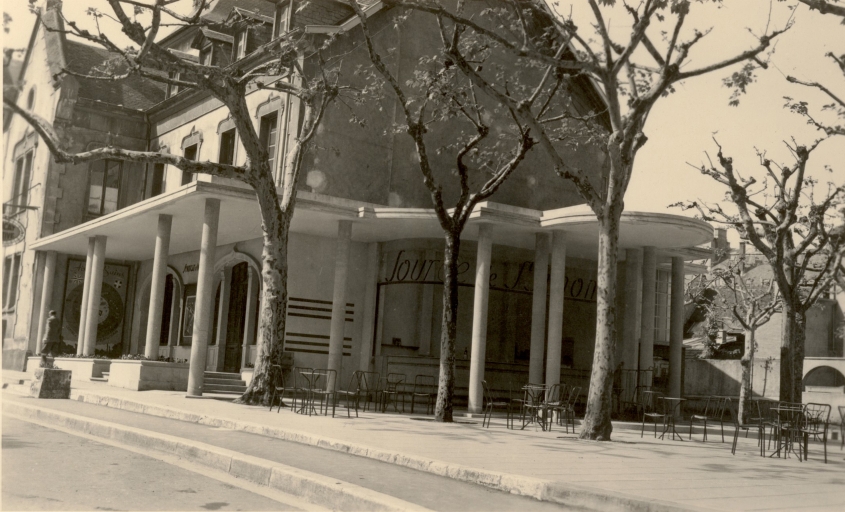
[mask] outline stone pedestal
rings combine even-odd
[[[43,368],[36,368],[34,372],[34,378],[30,387],[30,396],[37,398],[68,399],[70,395],[71,377],[72,372],[70,370]]]

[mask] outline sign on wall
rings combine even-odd
[[[3,217],[3,245],[4,247],[13,245],[23,240],[25,236],[25,228],[20,222],[14,219]]]
[[[129,275],[129,267],[124,265],[105,264],[104,270],[100,304],[98,309],[97,348],[105,350],[112,348],[122,342],[123,326],[125,315],[126,293]],[[78,340],[82,298],[85,276],[85,261],[79,260],[69,260],[66,276],[65,295],[63,313],[63,331],[62,335],[65,341]]]

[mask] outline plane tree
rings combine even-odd
[[[702,45],[720,46],[722,42],[706,37],[712,32],[696,14],[704,0],[645,0],[634,5],[613,0],[588,0],[588,11],[560,16],[541,0],[512,0],[490,4],[481,17],[463,12],[464,2],[450,3],[427,0],[382,0],[386,5],[424,12],[435,18],[444,31],[442,55],[480,90],[508,110],[550,158],[556,173],[573,184],[599,221],[596,338],[585,420],[579,436],[583,439],[611,440],[612,380],[617,333],[616,312],[618,241],[625,194],[633,174],[637,153],[647,143],[646,124],[652,108],[681,82],[750,62],[764,63],[760,58],[785,29],[767,30],[746,48],[725,58],[711,59],[697,57],[696,64],[691,63],[690,54],[709,55]],[[606,110],[586,116],[548,109],[541,97],[546,89],[513,86],[520,79],[499,69],[479,65],[476,59],[495,49],[544,70],[547,82],[564,88],[579,78],[588,78],[600,91],[606,101]],[[609,168],[599,180],[567,156],[569,150],[587,145],[596,146],[602,151]],[[606,16],[612,11],[628,17],[630,32],[624,40],[611,32]],[[559,2],[553,3],[559,13],[569,10]]]
[[[287,286],[289,229],[296,202],[296,184],[306,153],[313,148],[314,136],[330,105],[351,90],[339,83],[339,59],[322,59],[323,52],[332,39],[316,40],[299,29],[284,33],[255,49],[249,56],[224,67],[209,65],[181,58],[157,42],[160,29],[169,25],[188,27],[216,27],[203,18],[211,2],[207,0],[196,0],[193,14],[185,15],[170,9],[170,0],[108,0],[110,13],[91,7],[87,12],[96,19],[96,30],[88,30],[63,15],[60,2],[53,4],[58,16],[54,24],[45,24],[44,29],[65,34],[106,49],[111,57],[85,74],[65,68],[54,79],[69,75],[90,80],[118,81],[133,75],[179,89],[204,90],[226,107],[235,125],[247,157],[243,166],[207,161],[193,161],[178,155],[128,149],[112,146],[76,153],[67,151],[68,143],[49,122],[18,106],[14,100],[4,94],[4,105],[25,119],[40,136],[57,162],[75,164],[103,159],[112,159],[174,166],[182,171],[235,179],[253,188],[260,212],[263,241],[261,264],[261,292],[254,380],[238,401],[249,404],[268,404],[272,393],[271,366],[282,361],[288,292]],[[274,170],[270,168],[268,149],[261,141],[252,120],[246,96],[257,89],[269,89],[296,97],[303,105],[304,115],[301,129],[285,159],[283,186],[279,194]],[[307,74],[298,62],[300,58],[316,63],[317,72]],[[113,40],[120,31],[131,41],[132,46],[122,47]]]

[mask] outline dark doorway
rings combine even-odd
[[[167,346],[168,344],[171,327],[171,322],[172,306],[174,286],[173,281],[173,276],[169,274],[166,277],[165,284],[164,297],[162,309],[162,316],[160,338],[160,346]]]
[[[241,368],[242,347],[244,336],[248,290],[248,276],[249,268],[247,262],[236,264],[232,269],[231,278],[231,290],[228,315],[228,322],[226,334],[225,356],[223,368],[224,372],[239,372]]]

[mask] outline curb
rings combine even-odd
[[[174,455],[258,485],[265,486],[335,510],[427,511],[428,509],[388,495],[335,479],[275,462],[194,441],[108,422],[60,412],[10,401],[3,401],[3,414],[16,416],[22,419],[31,419],[132,446],[159,451]]]
[[[138,413],[221,428],[225,428],[342,452],[437,475],[510,493],[579,508],[606,511],[664,512],[684,510],[710,510],[675,503],[638,497],[612,491],[605,491],[576,484],[558,482],[470,467],[397,452],[393,452],[299,431],[187,412],[183,410],[155,405],[72,389],[70,399],[88,403]]]

